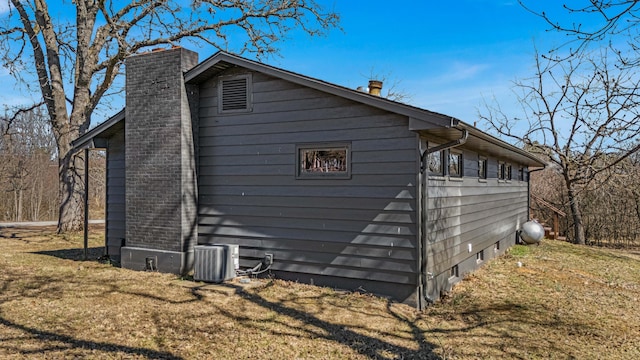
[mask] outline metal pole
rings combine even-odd
[[[88,260],[88,236],[89,214],[89,200],[88,202],[89,194],[89,149],[85,147],[84,152],[84,260]]]

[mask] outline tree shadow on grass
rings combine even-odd
[[[356,326],[342,325],[322,320],[311,313],[290,307],[278,302],[270,301],[259,295],[248,291],[251,287],[246,288],[241,285],[223,283],[212,286],[212,284],[191,286],[185,286],[193,298],[179,301],[166,298],[162,296],[146,293],[117,290],[122,293],[178,305],[194,302],[203,302],[206,298],[203,292],[210,292],[218,295],[229,296],[233,294],[262,308],[303,323],[321,331],[297,327],[284,323],[279,324],[292,327],[292,330],[306,332],[311,338],[322,338],[346,346],[371,359],[387,360],[392,359],[407,359],[438,360],[442,358],[434,352],[435,346],[426,339],[424,330],[419,327],[415,322],[395,311],[392,306],[393,301],[387,300],[387,311],[394,319],[407,325],[414,342],[418,344],[418,349],[413,349],[359,333]],[[255,326],[260,323],[254,317],[232,313],[223,307],[212,303],[220,314],[226,317],[246,326]],[[315,302],[322,308],[323,299],[331,296],[326,294],[308,297],[296,297],[296,300],[311,300]],[[375,321],[384,321],[389,319],[380,318],[374,319],[375,313],[367,314],[362,313]],[[273,331],[273,335],[289,335],[286,333],[280,333]],[[356,311],[360,309],[352,308],[348,311]],[[364,332],[371,329],[361,328]],[[264,286],[270,286],[271,282]],[[338,306],[334,304],[327,306]]]
[[[308,332],[312,336],[316,338],[323,338],[330,341],[342,344],[349,347],[358,353],[372,359],[422,359],[426,360],[442,358],[434,352],[435,346],[426,340],[423,331],[416,326],[413,322],[392,311],[389,304],[388,310],[395,318],[404,322],[410,326],[413,340],[420,345],[417,350],[402,346],[354,331],[351,326],[336,324],[323,320],[310,313],[289,307],[281,303],[270,301],[258,295],[248,292],[244,288],[234,285],[227,285],[236,289],[236,294],[242,298],[264,308],[324,331],[322,332],[299,328],[295,330]],[[235,314],[225,313],[222,309],[218,309],[227,316],[241,322],[251,319],[241,319]]]
[[[45,331],[15,323],[6,319],[0,315],[0,325],[16,330],[20,331],[28,336],[31,342],[36,341],[42,343],[43,346],[28,350],[17,350],[21,355],[37,354],[41,354],[52,351],[67,351],[72,349],[76,349],[84,351],[99,351],[107,353],[120,354],[125,354],[129,356],[142,356],[151,359],[181,360],[184,359],[167,352],[157,351],[148,349],[115,344],[104,342],[98,342],[78,339],[70,336],[58,334],[53,332]],[[0,348],[5,347],[0,342]],[[47,346],[48,343],[52,345]]]
[[[55,232],[55,227],[24,227],[4,226],[0,226],[0,239],[4,239],[13,240],[28,244],[42,240],[42,238],[51,240],[54,236]]]
[[[290,319],[279,324],[289,327],[296,332],[302,331],[312,338],[324,339],[345,346],[370,359],[442,359],[434,351],[434,346],[426,340],[424,333],[413,321],[395,312],[390,303],[386,306],[392,317],[409,325],[412,339],[418,345],[417,349],[395,344],[391,341],[374,335],[366,335],[361,332],[372,331],[366,327],[344,325],[322,319],[310,312],[293,308],[277,301],[271,301],[240,286],[228,284],[217,287],[203,289],[203,286],[186,287],[190,292],[190,298],[177,303],[169,298],[157,295],[127,291],[114,287],[104,292],[115,292],[176,304],[183,304],[189,302],[201,302],[206,298],[202,291],[210,291],[224,295],[235,295],[266,310],[275,312]],[[25,355],[61,352],[67,355],[78,353],[79,355],[95,351],[111,354],[115,357],[142,357],[150,359],[183,359],[180,357],[166,352],[105,342],[85,340],[51,331],[43,330],[14,322],[5,318],[0,311],[0,329],[4,327],[16,332],[11,336],[35,345],[27,348],[13,348],[7,343],[0,342],[0,348],[11,353]],[[231,312],[223,306],[218,306],[213,302],[208,304],[217,308],[217,313],[237,323],[246,326],[261,326],[254,317]],[[55,287],[39,287],[34,294],[27,290],[19,295],[40,298],[39,294],[56,292]],[[61,279],[40,279],[37,283],[50,285]],[[274,336],[286,334],[272,330]],[[324,295],[320,295],[316,300],[321,303]],[[302,328],[295,325],[303,322]],[[394,336],[387,333],[385,337]]]
[[[259,295],[248,291],[244,287],[229,284],[230,292],[267,310],[273,311],[293,320],[292,322],[305,324],[304,328],[294,330],[306,332],[311,338],[322,338],[349,348],[358,353],[371,359],[442,359],[434,352],[435,346],[427,341],[423,332],[414,323],[389,309],[394,317],[406,323],[411,329],[409,333],[417,348],[395,344],[390,340],[381,336],[367,335],[368,328],[341,324],[330,320],[324,320],[311,312],[297,309],[276,301],[270,301]],[[0,312],[0,326],[13,330],[35,346],[27,348],[11,349],[9,344],[0,344],[1,348],[25,355],[38,353],[99,351],[109,353],[116,357],[123,356],[170,359],[182,359],[170,353],[106,342],[83,340],[78,338],[17,323],[5,318]],[[111,283],[113,287],[108,291],[149,298],[158,301],[173,303],[199,302],[203,300],[202,290],[200,286],[190,286],[191,298],[177,302],[158,294],[123,290]],[[49,296],[56,292],[55,284],[63,280],[56,278],[42,278],[24,288],[20,295],[37,298],[45,292]],[[84,249],[60,249],[58,250],[44,250],[32,252],[34,254],[44,255],[69,260],[79,261],[84,259]],[[234,321],[256,326],[255,319],[245,318],[235,313],[225,312],[225,308],[219,307],[220,312]],[[103,247],[89,248],[89,259],[97,259],[102,255]],[[293,325],[283,324],[293,329]],[[34,288],[30,285],[39,285]],[[69,282],[68,278],[63,281]],[[363,309],[352,309],[358,311]]]
[[[522,304],[507,300],[499,303],[467,307],[464,311],[455,312],[455,316],[464,324],[459,326],[434,327],[429,330],[430,333],[451,339],[470,337],[475,339],[473,347],[467,346],[455,349],[456,356],[464,358],[478,358],[475,348],[493,348],[495,352],[500,353],[496,357],[524,360],[541,357],[574,359],[581,357],[573,355],[573,347],[566,341],[578,333],[589,334],[597,333],[598,329],[591,324],[578,321],[569,317],[554,316],[550,317],[544,315],[547,311],[542,304]],[[544,332],[552,332],[557,334],[547,338],[543,336]],[[558,337],[557,333],[566,334]],[[535,316],[538,312],[542,316]]]
[[[81,261],[85,260],[84,255],[84,249],[80,248],[75,248],[73,249],[47,250],[43,251],[32,252],[33,254],[37,254],[51,256],[67,260]],[[105,247],[92,247],[87,249],[87,260],[96,260],[101,259],[104,255]]]
[[[54,358],[60,356],[65,358],[74,356],[91,358],[91,353],[108,354],[116,358],[135,358],[181,360],[185,359],[169,352],[102,341],[86,340],[54,331],[49,331],[18,323],[7,318],[3,312],[1,306],[5,303],[26,298],[37,300],[45,303],[55,299],[63,299],[62,293],[69,290],[60,287],[60,283],[76,282],[80,290],[83,285],[92,285],[80,280],[70,279],[64,279],[54,276],[28,276],[32,280],[22,284],[13,286],[14,290],[9,289],[14,281],[21,278],[21,274],[10,269],[5,269],[6,280],[0,281],[0,335],[0,354],[11,354],[29,357],[33,355]],[[113,284],[100,284],[106,287],[102,292],[117,292],[126,293]],[[87,326],[91,326],[94,319],[87,319]]]
[[[233,294],[268,311],[274,312],[293,320],[289,323],[279,322],[279,324],[290,328],[295,332],[303,332],[312,338],[324,339],[350,348],[360,354],[372,359],[388,360],[393,359],[406,359],[439,360],[443,358],[434,352],[436,348],[425,336],[426,332],[418,326],[416,322],[395,311],[392,306],[393,302],[388,299],[387,306],[387,311],[392,318],[407,325],[413,342],[419,345],[417,349],[401,346],[374,336],[365,335],[357,331],[359,328],[364,332],[372,330],[368,328],[348,325],[342,325],[321,319],[312,313],[287,306],[283,303],[269,300],[241,285],[223,283],[215,286],[205,285],[185,286],[189,291],[192,298],[187,300],[177,301],[153,294],[118,290],[124,293],[173,304],[183,304],[193,302],[202,302],[207,297],[202,293],[207,292],[228,296]],[[218,306],[214,303],[208,304],[215,307],[218,313],[238,324],[251,327],[265,325],[247,314],[238,314],[230,311],[223,306]],[[322,308],[323,299],[330,295],[319,295],[304,299],[314,301]],[[272,334],[277,336],[291,335],[289,333],[271,330]],[[298,322],[308,325],[302,327],[291,325]],[[384,321],[389,319],[378,319],[374,321]],[[359,309],[348,309],[353,312]],[[271,286],[271,282],[264,286]],[[328,306],[338,306],[334,304]],[[389,334],[385,336],[395,336]]]
[[[9,232],[3,233],[5,232],[0,232],[0,238],[11,239],[17,239],[18,237],[16,232]],[[1,227],[0,229],[2,229]]]

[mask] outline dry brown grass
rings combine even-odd
[[[408,307],[366,294],[351,293],[275,280],[253,281],[249,284],[208,285],[179,279],[172,275],[124,270],[94,260],[99,257],[102,233],[92,232],[92,261],[82,261],[81,236],[57,236],[49,229],[0,229],[0,358],[183,359],[467,359],[504,358],[640,359],[640,313],[637,308],[640,291],[640,255],[629,252],[579,247],[565,243],[548,241],[539,246],[517,246],[507,255],[492,261],[457,287],[444,301],[420,313]]]

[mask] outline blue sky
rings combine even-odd
[[[320,4],[340,13],[342,30],[334,30],[324,37],[311,38],[298,32],[280,44],[280,56],[266,60],[269,64],[326,81],[353,88],[366,84],[371,75],[385,75],[401,91],[410,95],[410,104],[455,117],[472,124],[478,119],[477,114],[481,107],[483,98],[498,97],[505,111],[515,113],[520,110],[515,104],[511,91],[514,80],[525,78],[533,73],[534,45],[543,52],[561,43],[561,35],[547,31],[548,25],[541,19],[523,9],[517,1],[497,0],[459,0],[454,2],[419,0],[394,3],[387,0],[316,0]],[[30,95],[16,91],[11,79],[4,69],[0,69],[0,104],[15,104]],[[528,1],[550,13],[559,11],[561,3],[556,0]],[[200,60],[212,56],[213,50],[200,49]],[[93,117],[102,122],[107,113]],[[6,6],[6,1],[0,1],[0,13]]]
[[[511,91],[514,80],[532,76],[534,68],[534,44],[541,52],[560,44],[561,35],[546,31],[549,27],[543,20],[528,12],[515,1],[487,0],[431,1],[411,1],[390,10],[389,1],[369,0],[334,1],[336,11],[342,15],[343,32],[333,31],[328,37],[315,39],[295,39],[283,45],[281,58],[273,60],[271,64],[352,88],[366,84],[371,72],[390,75],[390,79],[400,83],[396,87],[411,96],[411,104],[458,118],[469,123],[475,122],[484,97],[488,99],[494,96],[505,104],[505,108],[517,111]],[[547,3],[546,12],[558,8],[558,1],[536,1],[540,9]]]

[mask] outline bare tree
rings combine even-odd
[[[89,214],[91,219],[103,219],[105,215],[106,193],[106,153],[103,151],[90,151],[89,183]]]
[[[568,35],[566,43],[555,49],[550,49],[550,53],[556,53],[549,58],[560,60],[572,57],[579,57],[582,52],[590,48],[609,47],[618,58],[619,65],[634,67],[640,65],[639,50],[640,30],[638,26],[640,22],[640,3],[636,0],[588,0],[574,1],[569,4],[555,3],[561,6],[567,16],[551,15],[547,12],[533,8],[539,6],[536,2],[527,0],[518,0],[524,8],[543,19],[547,22],[552,30]],[[563,53],[559,50],[569,50]],[[553,10],[552,14],[557,14]]]
[[[0,197],[0,208],[6,219],[14,221],[33,220],[40,220],[42,210],[50,210],[57,191],[52,191],[56,184],[56,177],[51,177],[51,170],[52,160],[55,155],[55,148],[53,136],[48,123],[48,118],[39,107],[26,112],[19,112],[9,120],[3,121],[0,125],[2,132],[0,139],[0,189],[4,194],[10,196]]]
[[[626,159],[640,149],[640,109],[637,105],[640,100],[640,80],[631,69],[609,66],[607,51],[603,50],[591,56],[584,55],[558,63],[536,55],[536,73],[531,79],[516,82],[517,96],[527,119],[514,119],[503,113],[498,103],[486,104],[488,115],[481,115],[482,119],[498,134],[516,141],[522,141],[527,146],[549,155],[550,162],[562,175],[564,187],[573,222],[574,242],[585,245],[585,233],[582,210],[583,192],[597,188],[616,174]]]
[[[10,0],[10,11],[4,15],[4,21],[0,28],[0,47],[2,60],[14,76],[27,88],[33,80],[23,74],[25,70],[34,74],[51,122],[57,145],[61,194],[58,232],[81,229],[83,208],[82,193],[82,160],[72,153],[71,141],[86,132],[89,127],[92,114],[114,82],[126,57],[143,49],[164,44],[174,44],[186,39],[208,44],[222,50],[255,53],[258,59],[277,52],[276,44],[295,28],[312,35],[321,35],[338,24],[338,16],[333,12],[324,10],[312,0],[192,0],[189,7],[181,7],[182,1],[160,0],[115,1],[105,0],[53,1],[37,0]],[[75,14],[69,18],[54,16],[57,14]],[[56,13],[52,14],[48,6],[55,7]]]

